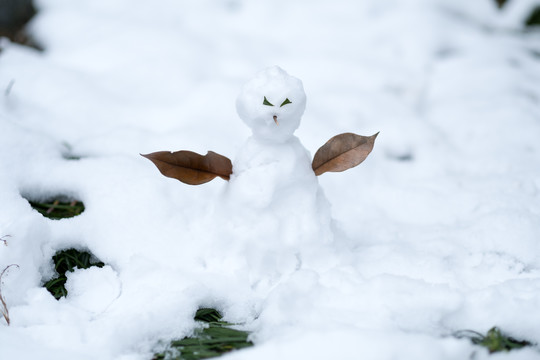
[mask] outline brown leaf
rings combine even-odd
[[[335,136],[325,143],[316,153],[312,163],[312,167],[316,175],[318,176],[326,172],[341,172],[356,166],[363,162],[372,150],[378,133],[368,137],[359,135],[352,133],[344,133]]]
[[[145,155],[140,155],[152,161],[164,176],[173,178],[190,185],[199,185],[210,181],[218,176],[225,180],[229,180],[232,170],[232,164],[230,159],[214,152],[210,151],[204,156],[190,151],[184,151],[170,152],[166,151],[156,152]]]

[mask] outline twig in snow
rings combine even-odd
[[[4,243],[5,247],[6,246],[8,245],[6,237],[7,238],[12,236],[9,235],[5,235],[0,237],[0,241]]]
[[[59,204],[59,200],[55,200],[51,206],[46,212],[46,214],[48,214],[52,213]]]
[[[6,98],[10,94],[11,90],[12,89],[15,82],[15,81],[13,78],[8,84],[8,85],[5,90],[5,94]]]
[[[1,292],[2,278],[8,269],[13,266],[20,267],[16,264],[13,264],[9,265],[5,268],[3,270],[0,274],[0,312],[6,321],[8,326],[10,325],[10,320],[9,311],[7,307],[7,305],[3,297]]]

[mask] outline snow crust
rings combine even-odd
[[[141,2],[84,0],[75,2],[41,0],[31,30],[46,49],[44,53],[1,41],[0,67],[0,236],[9,235],[6,246],[0,243],[0,268],[14,263],[0,287],[10,309],[11,327],[0,318],[0,359],[148,359],[171,339],[187,336],[196,328],[193,319],[197,307],[216,307],[227,319],[251,331],[255,347],[226,355],[230,359],[359,359],[540,359],[537,347],[490,356],[488,352],[450,334],[463,328],[483,332],[496,325],[514,337],[540,343],[540,86],[540,33],[521,31],[521,22],[537,1],[513,0],[500,12],[490,0],[314,1],[309,2],[218,0]],[[185,149],[203,153],[209,149],[233,158],[235,174],[229,183],[218,180],[193,188],[160,175],[139,153]],[[333,135],[347,131],[368,135],[380,131],[373,153],[362,165],[346,172],[315,177],[309,170],[309,157]],[[54,275],[51,258],[57,250],[71,248],[88,249],[107,266],[69,273],[67,298],[57,301],[41,285]],[[79,216],[54,222],[33,211],[25,198],[39,200],[60,194],[82,200],[87,209]],[[260,85],[242,85],[258,72],[276,64],[302,80],[310,99],[299,127],[305,103],[302,83],[274,67],[255,76]],[[282,135],[269,139],[264,126],[276,126],[272,118],[277,108]],[[263,125],[252,122],[264,113]],[[274,107],[263,106],[264,95]],[[292,102],[280,108],[285,96]]]

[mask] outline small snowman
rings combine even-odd
[[[332,233],[330,227],[330,207],[319,185],[311,164],[311,157],[309,153],[294,134],[299,125],[306,106],[306,96],[301,81],[275,65],[261,72],[244,86],[236,102],[237,111],[240,117],[253,132],[241,148],[233,164],[233,170],[229,185],[226,190],[227,202],[233,208],[237,223],[258,224],[262,228],[258,232],[270,237],[276,242],[286,245],[297,245],[308,242],[331,242]]]
[[[218,177],[228,181],[220,206],[227,215],[230,228],[259,244],[273,243],[273,249],[302,247],[306,244],[326,244],[332,242],[330,207],[316,178],[323,173],[344,171],[361,163],[371,151],[377,134],[369,137],[346,133],[335,136],[317,151],[312,161],[309,153],[294,134],[299,125],[306,106],[306,97],[302,82],[277,66],[273,66],[261,72],[245,84],[236,102],[237,111],[240,117],[251,129],[252,133],[240,150],[233,164],[228,158],[210,151],[204,156],[185,150],[174,152],[164,151],[143,155],[154,163],[163,175],[174,178],[191,185],[199,185]]]

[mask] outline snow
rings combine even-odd
[[[147,360],[169,340],[191,334],[195,326],[193,317],[197,307],[210,306],[222,311],[226,319],[251,331],[255,347],[226,355],[230,359],[364,358],[385,359],[465,359],[475,353],[475,359],[540,359],[540,352],[532,348],[494,355],[450,334],[466,328],[484,333],[495,325],[517,338],[540,343],[540,141],[540,33],[519,30],[535,0],[511,0],[501,12],[491,0],[316,1],[304,2],[227,0],[138,2],[93,0],[72,2],[41,0],[30,29],[46,50],[42,53],[2,40],[0,58],[0,235],[11,235],[0,247],[0,268],[16,263],[2,280],[2,290],[11,314],[11,327],[0,319],[0,358]],[[248,139],[251,131],[237,116],[234,103],[244,84],[261,70],[276,64],[302,81],[308,100],[302,123],[286,147],[266,146]],[[227,184],[219,179],[195,188],[164,177],[140,153],[183,149],[204,153],[209,149],[234,159],[238,177]],[[312,154],[331,137],[344,131],[368,135],[381,131],[370,157],[358,167],[342,173],[307,176],[304,147]],[[40,285],[53,275],[51,258],[56,251],[72,247],[89,250],[107,266],[69,273],[69,295],[58,302]],[[52,221],[35,212],[24,198],[37,200],[61,194],[82,200],[87,208],[79,217]],[[263,161],[255,155],[277,149],[278,166],[256,172]],[[263,93],[277,107],[284,100]],[[296,214],[288,205],[301,198]],[[331,228],[330,238],[316,227]]]
[[[306,104],[306,97],[303,87],[302,82],[298,79],[289,75],[281,68],[274,66],[262,71],[254,78],[245,84],[236,102],[237,111],[240,118],[252,129],[254,138],[269,142],[282,142],[288,140],[300,124],[301,117],[304,112]]]
[[[66,301],[71,305],[78,308],[83,309],[95,314],[103,313],[116,299],[120,294],[121,285],[115,271],[109,266],[105,266],[104,268],[92,267],[88,269],[77,269],[73,272],[66,273],[67,279],[65,287],[69,295],[69,298],[63,298],[59,301]]]
[[[233,172],[229,183],[224,189],[224,195],[212,220],[219,218],[224,222],[217,226],[219,235],[223,238],[223,229],[232,228],[226,237],[235,242],[242,239],[244,249],[241,256],[249,255],[251,265],[246,270],[252,271],[254,266],[259,269],[260,275],[277,271],[281,278],[283,268],[286,272],[300,269],[304,260],[306,251],[311,253],[318,245],[332,242],[330,206],[311,167],[311,155],[293,133],[299,126],[306,102],[306,97],[300,80],[287,74],[283,69],[274,66],[260,72],[243,87],[236,103],[239,117],[251,128],[253,133],[239,150],[233,164]],[[256,282],[261,281],[257,275]]]

